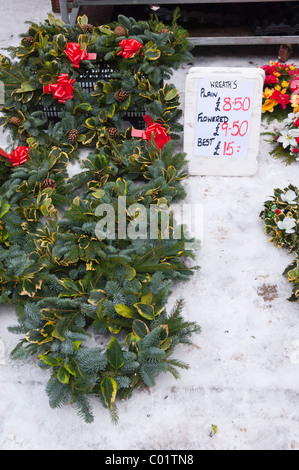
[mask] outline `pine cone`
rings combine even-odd
[[[83,32],[86,34],[92,34],[94,30],[94,26],[90,24],[85,24],[87,25],[82,25]]]
[[[68,140],[72,143],[76,142],[78,138],[79,135],[79,131],[77,129],[74,129],[70,130],[68,137]]]
[[[160,34],[162,34],[166,32],[168,32],[168,33],[171,31],[166,28],[162,28],[160,31]]]
[[[11,124],[12,124],[19,127],[21,125],[22,121],[22,119],[18,117],[11,117],[8,122]]]
[[[47,178],[46,178],[43,183],[42,186],[43,189],[49,188],[54,189],[56,187],[56,183],[53,179]]]
[[[107,131],[111,139],[112,137],[112,139],[118,136],[119,134],[119,132],[117,128],[106,128]]]
[[[30,46],[34,44],[35,42],[35,41],[34,37],[30,36],[26,37],[25,36],[22,40],[23,43]]]
[[[118,36],[124,36],[126,35],[126,31],[122,26],[118,26],[114,29],[114,33]]]
[[[125,100],[129,97],[129,93],[121,90],[118,90],[115,94],[114,96],[115,100],[121,102]]]

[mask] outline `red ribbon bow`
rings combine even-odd
[[[97,56],[97,54],[93,53],[87,53],[86,49],[81,50],[81,48],[80,44],[72,42],[67,43],[64,53],[68,56],[68,57],[70,61],[74,66],[75,69],[79,69],[80,63],[81,61],[88,60],[96,60]]]
[[[18,146],[16,149],[11,152],[11,154],[8,154],[1,149],[0,150],[0,154],[5,157],[8,158],[13,165],[15,167],[23,164],[26,163],[29,157],[30,149],[30,147],[22,146]]]
[[[68,79],[68,74],[61,74],[57,81],[57,84],[53,84],[45,85],[43,88],[43,92],[46,93],[52,93],[54,98],[57,99],[59,103],[66,103],[66,100],[71,99],[73,99],[73,85],[76,81],[73,79]]]
[[[117,56],[121,56],[126,59],[127,59],[131,57],[139,51],[143,46],[140,42],[134,39],[124,39],[118,44],[121,46],[122,50],[118,52]]]
[[[158,123],[154,123],[149,115],[145,115],[144,118],[147,127],[144,131],[140,130],[132,129],[131,133],[132,137],[138,137],[150,141],[154,135],[154,140],[160,151],[164,146],[165,144],[171,140],[171,137],[166,133],[165,129],[162,125]]]

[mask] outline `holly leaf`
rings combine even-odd
[[[76,110],[79,110],[87,112],[92,110],[92,107],[90,103],[82,103],[78,105],[74,108],[74,112],[75,114]]]
[[[176,96],[177,98],[177,90],[175,89],[171,89],[173,90],[168,91],[165,96],[165,100],[168,101],[169,101],[175,98]]]
[[[103,379],[100,385],[101,392],[103,396],[105,402],[108,408],[110,409],[115,401],[115,399],[117,391],[117,385],[116,381],[112,378],[108,377]]]
[[[59,381],[63,384],[68,384],[69,382],[70,374],[66,369],[65,367],[60,367],[60,368],[57,373],[57,377]]]
[[[54,358],[45,354],[41,354],[37,357],[46,364],[52,367],[54,367],[61,366],[63,363],[63,359],[61,358]]]
[[[133,318],[134,316],[134,310],[129,307],[123,304],[119,304],[114,307],[114,308],[117,313],[121,316],[127,318]]]
[[[133,322],[132,328],[133,334],[141,338],[143,338],[150,332],[148,326],[142,321],[137,319]]]
[[[160,50],[152,48],[149,48],[145,50],[144,55],[148,60],[155,60],[159,59],[159,58],[161,54]]]
[[[120,346],[118,342],[115,338],[112,338],[108,345],[106,352],[106,355],[109,362],[111,366],[117,370],[117,369],[121,368],[124,364],[124,356]]]
[[[140,315],[145,318],[149,320],[154,320],[155,316],[154,313],[154,309],[152,305],[148,305],[140,303],[139,303],[134,304],[134,305]]]

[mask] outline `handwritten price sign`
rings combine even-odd
[[[254,69],[230,68],[212,70],[208,69],[191,69],[191,73],[187,76],[186,93],[185,126],[185,150],[188,154],[192,153],[191,165],[191,174],[241,174],[253,174],[257,168],[255,162],[258,150],[263,84],[263,72]]]
[[[248,149],[252,111],[252,100],[254,89],[254,83],[249,81],[239,80],[222,80],[200,79],[197,107],[197,114],[195,136],[196,134],[195,143],[194,155],[199,156],[242,158],[246,158]]]

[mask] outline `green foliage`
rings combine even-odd
[[[75,26],[68,25],[51,15],[43,25],[31,24],[23,37],[35,38],[9,50],[16,62],[1,56],[0,77],[6,84],[7,94],[1,122],[15,144],[27,144],[30,148],[30,159],[24,164],[13,168],[1,159],[0,220],[0,266],[1,302],[16,305],[17,324],[8,329],[22,337],[11,354],[13,358],[23,360],[34,357],[41,368],[51,374],[46,390],[52,409],[71,403],[87,423],[94,420],[88,398],[95,396],[110,413],[113,421],[117,422],[117,399],[128,399],[136,388],[154,386],[157,374],[168,372],[178,379],[179,369],[189,367],[172,356],[176,346],[190,342],[193,334],[201,331],[196,324],[184,320],[182,314],[183,302],[179,301],[169,315],[166,308],[174,282],[187,281],[197,268],[189,265],[195,254],[185,247],[185,237],[178,239],[174,236],[174,219],[170,220],[169,237],[164,236],[161,219],[157,219],[157,238],[152,238],[149,231],[151,206],[169,208],[172,202],[181,200],[186,196],[182,181],[187,177],[185,153],[175,153],[174,137],[179,137],[181,112],[178,92],[172,84],[162,83],[180,63],[191,59],[188,35],[177,23],[178,13],[168,29],[153,16],[148,23],[120,16],[117,23],[94,28],[92,33],[86,33],[87,17],[81,16]],[[91,94],[80,85],[79,76],[83,72],[92,74],[97,64],[83,60],[78,71],[72,67],[64,51],[67,42],[77,42],[113,67],[115,72],[109,80],[97,82]],[[121,128],[127,113],[136,107],[150,113],[154,121],[163,125],[172,139],[160,150],[153,141],[131,138],[131,128]],[[54,83],[62,72],[76,80],[74,99],[55,104],[60,112],[58,122],[49,124],[40,105],[50,110],[54,103],[52,96],[43,93],[43,84]],[[114,31],[116,25],[125,28],[125,38],[135,38],[142,42],[144,54],[136,54],[127,61],[117,56],[120,38]],[[97,236],[97,224],[102,220],[96,209],[102,204],[107,204],[115,210],[115,236]],[[144,206],[146,217],[146,237],[131,237],[138,214],[133,208]],[[78,159],[77,151],[82,145],[91,147],[74,176],[69,176],[70,164]],[[120,227],[119,198],[126,199],[124,227]],[[90,347],[87,340],[95,333],[101,336],[102,347]],[[117,126],[122,131],[113,139],[107,131],[108,126]],[[68,131],[76,129],[77,140],[70,143]],[[114,98],[119,89],[122,93],[120,101]],[[10,117],[19,118],[17,126],[11,122]]]
[[[283,274],[287,278],[288,282],[292,285],[292,294],[288,300],[292,301],[299,302],[299,252],[297,252],[294,260],[285,270]]]

